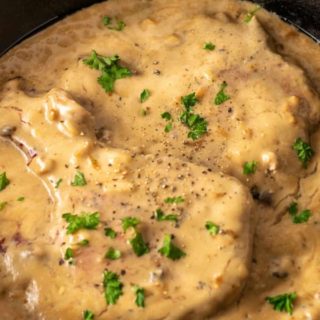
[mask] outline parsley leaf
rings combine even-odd
[[[121,253],[120,250],[115,249],[112,247],[106,252],[105,257],[106,258],[112,260],[116,260],[120,258],[121,257]]]
[[[87,184],[84,174],[82,172],[78,171],[74,177],[74,179],[71,183],[72,186],[85,186]]]
[[[24,196],[21,196],[17,198],[17,201],[22,202],[26,199],[25,198]]]
[[[288,209],[290,216],[291,214],[292,221],[293,223],[298,224],[304,223],[307,222],[312,215],[312,214],[311,210],[307,209],[304,210],[299,213],[298,212],[298,205],[296,202],[292,202],[289,207]]]
[[[220,229],[220,227],[216,224],[211,221],[207,221],[205,225],[205,227],[209,232],[212,235],[217,235],[219,233]]]
[[[108,305],[112,305],[116,303],[119,298],[123,293],[123,284],[119,281],[119,277],[116,273],[109,271],[104,271],[103,278],[103,283],[105,299]]]
[[[100,216],[98,212],[90,213],[92,214],[83,212],[82,211],[81,215],[73,215],[69,213],[66,213],[61,216],[69,223],[69,224],[67,228],[67,234],[72,234],[81,229],[87,229],[91,230],[96,228],[100,222]]]
[[[195,92],[192,92],[192,93],[185,96],[181,97],[181,101],[184,106],[188,111],[189,109],[190,111],[191,107],[195,106],[198,101],[197,96],[196,98]]]
[[[251,11],[247,12],[244,18],[244,22],[247,23],[249,23],[255,15],[261,8],[262,7],[258,5]]]
[[[6,174],[6,172],[4,172],[0,174],[0,191],[4,190],[10,183],[10,182],[7,177]]]
[[[131,227],[135,228],[140,222],[140,220],[138,218],[134,217],[126,217],[122,219],[122,227],[124,232],[125,232]]]
[[[131,76],[132,76],[132,72],[127,68],[120,66],[119,63],[120,58],[116,55],[110,57],[106,57],[98,54],[93,50],[90,57],[89,57],[82,62],[90,67],[90,68],[98,70],[101,72],[101,76],[97,80],[99,84],[103,87],[106,92],[110,93],[113,91],[115,82],[116,80]]]
[[[67,248],[65,252],[65,255],[64,256],[65,260],[70,260],[74,257],[74,253],[72,249],[71,248]]]
[[[151,94],[150,90],[146,89],[145,89],[141,92],[140,97],[140,101],[141,103],[145,102],[149,98]]]
[[[217,94],[214,101],[215,105],[220,105],[230,99],[230,96],[225,93],[224,90],[226,89],[227,85],[228,84],[224,81],[220,86],[220,90]]]
[[[5,208],[8,203],[9,202],[0,202],[0,211],[1,211]]]
[[[182,203],[186,200],[181,196],[178,196],[176,197],[168,197],[163,201],[166,203],[171,204],[175,204],[173,203],[178,204]]]
[[[159,207],[155,212],[154,216],[157,221],[172,221],[177,222],[178,220],[178,218],[176,214],[172,214],[166,215],[165,214]]]
[[[89,240],[88,239],[84,239],[80,241],[79,240],[78,245],[79,245],[83,247],[90,245],[89,244]]]
[[[172,243],[172,237],[169,235],[165,235],[164,237],[162,249],[161,247],[158,251],[161,255],[168,257],[170,259],[174,260],[178,260],[183,257],[186,256],[185,252],[184,252]]]
[[[123,20],[116,20],[115,24],[114,22],[113,24],[113,19],[107,16],[104,16],[102,20],[103,23],[106,27],[107,25],[110,30],[122,31],[126,25]]]
[[[134,238],[133,238],[129,241],[135,254],[139,257],[149,252],[150,251],[148,246],[145,242],[141,233],[137,232]]]
[[[188,138],[190,138],[193,140],[199,139],[201,137],[206,133],[207,133],[207,121],[199,115],[192,112],[192,108],[198,101],[194,92],[181,98],[182,103],[185,107],[185,111],[181,114],[180,119],[180,121],[190,129],[189,133],[188,134]]]
[[[106,236],[112,239],[115,239],[117,235],[117,232],[112,229],[113,228],[107,227],[104,230],[105,236]]]
[[[257,163],[256,161],[253,161],[249,162],[245,162],[243,165],[243,174],[246,175],[254,174],[256,171],[257,167]]]
[[[293,311],[293,304],[297,297],[296,291],[291,293],[288,293],[275,296],[271,297],[266,297],[266,301],[273,305],[273,309],[280,312],[286,312],[291,315],[292,315]]]
[[[63,180],[62,178],[59,178],[55,184],[55,188],[58,189]]]
[[[203,49],[210,51],[213,51],[215,49],[215,45],[211,42],[206,42],[203,47]]]
[[[297,155],[299,159],[302,163],[304,168],[306,168],[308,163],[314,155],[315,153],[310,144],[309,144],[305,142],[300,138],[297,138],[295,142],[292,146],[293,150],[296,151]]]
[[[140,287],[136,285],[134,286],[133,287],[136,297],[135,302],[138,307],[144,308],[145,306],[145,289]]]
[[[166,119],[164,120],[168,121],[172,120],[172,117],[170,113],[169,112],[165,112],[161,114],[162,119]]]
[[[173,127],[173,123],[171,122],[169,123],[165,126],[164,131],[167,133],[171,131]]]
[[[94,314],[89,310],[85,310],[83,313],[83,320],[94,320]]]

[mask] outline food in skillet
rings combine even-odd
[[[251,3],[228,0],[220,1],[121,0],[104,2],[76,13],[21,44],[0,59],[0,267],[0,301],[1,319],[144,319],[148,320],[173,319],[320,319],[319,219],[318,172],[320,101],[320,55],[319,46],[271,14]]]

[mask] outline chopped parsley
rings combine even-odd
[[[104,271],[103,277],[103,281],[104,293],[106,302],[108,305],[112,305],[116,303],[119,298],[123,293],[123,284],[119,281],[119,277],[116,273],[109,271]]]
[[[211,221],[207,221],[205,225],[205,227],[208,231],[210,234],[211,235],[217,235],[219,233],[220,229],[220,227],[216,224]]]
[[[94,314],[89,310],[85,310],[83,313],[83,320],[94,320]]]
[[[104,230],[105,236],[106,236],[112,239],[115,239],[117,235],[117,232],[112,229],[113,228],[107,227]]]
[[[172,238],[170,235],[166,235],[164,236],[163,245],[158,251],[161,255],[165,256],[170,259],[173,260],[178,260],[183,257],[186,256],[186,253],[172,243]]]
[[[314,155],[315,153],[310,144],[309,144],[305,142],[299,137],[300,138],[297,138],[295,142],[292,146],[293,150],[297,153],[298,158],[302,163],[304,168],[306,168],[309,162]]]
[[[102,20],[103,24],[109,28],[111,30],[122,31],[126,25],[123,20],[117,20],[114,22],[113,23],[113,19],[107,16],[104,16]]]
[[[91,230],[96,228],[100,222],[100,216],[98,212],[91,213],[87,213],[83,212],[79,215],[73,215],[70,213],[66,213],[61,216],[70,224],[67,227],[67,234],[72,234],[81,229],[87,229]]]
[[[249,23],[255,15],[261,8],[262,7],[258,5],[251,11],[247,12],[244,18],[244,22],[247,23]]]
[[[112,247],[110,248],[109,248],[105,255],[105,258],[112,260],[116,260],[120,258],[121,257],[121,253],[120,250],[115,249]]]
[[[116,55],[110,57],[106,57],[98,54],[93,50],[90,57],[83,60],[83,63],[87,65],[93,69],[99,70],[101,73],[100,77],[98,77],[97,81],[103,88],[106,92],[110,93],[113,91],[115,82],[116,80],[132,76],[132,72],[127,68],[123,67],[119,64],[120,58]]]
[[[130,227],[135,228],[140,222],[140,220],[138,218],[134,217],[126,217],[122,219],[122,227],[124,232],[126,232]]]
[[[213,51],[215,49],[215,45],[211,42],[206,42],[203,47],[203,49],[210,51]]]
[[[183,197],[182,196],[179,196],[175,197],[169,197],[164,200],[165,203],[170,204],[179,204],[184,202],[185,201]]]
[[[0,191],[3,191],[10,183],[10,182],[6,175],[6,172],[4,172],[0,174]]]
[[[225,90],[228,85],[227,82],[224,81],[220,86],[220,90],[217,94],[214,101],[215,105],[220,105],[224,103],[225,102],[230,99],[230,96],[225,93]]]
[[[138,307],[144,308],[145,306],[145,292],[144,288],[138,287],[140,286],[135,285],[134,287],[133,285],[133,289],[135,293],[136,297],[135,302]]]
[[[273,305],[273,309],[280,312],[285,312],[291,315],[292,315],[293,311],[293,304],[297,297],[296,291],[291,293],[288,293],[270,297],[266,297],[266,301]]]
[[[17,198],[17,201],[21,202],[25,200],[25,197],[23,196],[21,196]]]
[[[140,97],[140,102],[142,103],[146,101],[147,101],[151,94],[150,90],[146,89],[145,89],[141,92]]]
[[[312,214],[311,210],[307,209],[304,210],[299,213],[298,212],[298,206],[297,202],[292,202],[289,207],[288,209],[290,216],[291,214],[292,221],[293,223],[298,224],[304,223],[307,222],[312,215]]]
[[[245,162],[243,165],[243,174],[246,175],[254,174],[256,171],[257,167],[257,163],[256,161],[253,161],[249,162]]]
[[[150,251],[148,246],[145,242],[141,233],[137,232],[136,232],[135,236],[129,241],[135,254],[139,257],[149,252]]]
[[[190,129],[189,133],[188,134],[188,138],[191,138],[192,140],[196,140],[200,138],[206,133],[207,133],[207,121],[199,115],[192,112],[192,108],[198,101],[196,96],[194,92],[181,98],[181,101],[185,108],[185,111],[181,114],[180,119],[180,121]]]
[[[84,239],[80,241],[79,240],[78,245],[80,245],[82,247],[88,246],[89,244],[89,240],[88,239]]]
[[[166,119],[164,120],[168,121],[172,120],[172,117],[170,113],[169,112],[165,112],[161,114],[162,119]]]
[[[67,248],[65,252],[64,259],[68,261],[73,259],[74,255],[74,253],[72,249],[71,248]]]
[[[179,217],[175,214],[164,215],[166,214],[159,208],[155,211],[154,216],[157,221],[172,221],[177,222],[178,218]]]
[[[58,189],[63,180],[62,178],[59,178],[55,184],[55,188]]]
[[[8,202],[0,202],[0,211],[1,211],[7,206]]]
[[[74,177],[74,179],[71,183],[72,186],[84,186],[88,183],[87,182],[83,173],[79,171],[78,171]]]
[[[166,133],[170,132],[173,128],[173,123],[171,122],[169,123],[165,126],[164,130]]]

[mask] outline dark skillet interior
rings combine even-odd
[[[82,8],[101,1],[97,0],[67,0],[63,1],[55,0],[0,0],[1,5],[0,16],[0,55],[4,53],[22,40],[49,25],[61,18]],[[254,0],[269,10],[278,13],[284,19],[290,23],[294,24],[310,36],[316,39],[320,40],[320,0]]]

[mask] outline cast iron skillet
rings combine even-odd
[[[0,17],[0,56],[15,45],[27,37],[35,33],[65,16],[94,3],[100,2],[103,0],[7,0],[0,0],[1,4]],[[316,41],[320,41],[320,0],[256,0],[254,1],[264,6],[265,8],[278,14],[286,21],[295,25],[300,29],[311,37]]]

